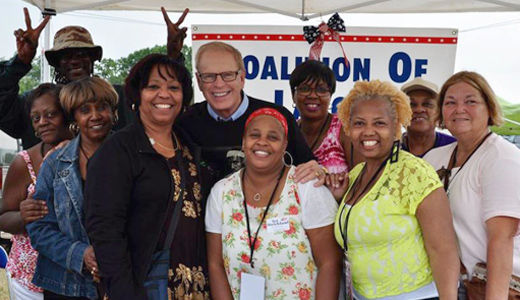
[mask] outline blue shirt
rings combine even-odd
[[[208,102],[207,105],[208,112],[211,117],[218,121],[234,121],[241,117],[246,111],[249,105],[249,100],[246,94],[244,93],[243,92],[243,97],[241,103],[237,109],[230,117],[226,118],[224,118],[220,116],[216,113]]]

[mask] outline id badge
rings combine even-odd
[[[353,294],[353,289],[351,271],[351,265],[347,258],[344,258],[344,269],[345,289],[345,295],[346,295],[345,299],[352,300],[354,299]]]
[[[275,232],[286,231],[290,229],[289,217],[285,216],[285,217],[270,218],[266,220],[266,227],[268,232]]]
[[[240,296],[239,300],[264,300],[265,296],[265,278],[261,276],[251,274],[243,272],[241,273]]]

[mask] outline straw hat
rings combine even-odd
[[[402,91],[407,94],[413,91],[418,90],[425,90],[434,94],[436,97],[438,93],[438,89],[437,85],[429,81],[425,80],[420,77],[416,77],[411,81],[405,84],[401,87],[401,91]]]
[[[53,48],[45,51],[45,55],[49,64],[54,67],[58,67],[60,57],[63,51],[67,49],[82,49],[88,51],[93,61],[100,60],[102,56],[102,47],[94,44],[91,35],[85,28],[78,26],[68,26],[59,30],[55,35]]]

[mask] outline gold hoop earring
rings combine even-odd
[[[79,127],[76,122],[71,122],[73,123],[69,124],[69,130],[75,135],[77,135],[79,132]]]

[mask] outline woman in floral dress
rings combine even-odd
[[[59,94],[62,87],[49,83],[43,83],[29,94],[27,102],[31,121],[36,136],[43,141],[28,149],[20,152],[9,168],[4,187],[3,198],[0,204],[0,230],[13,234],[12,245],[6,270],[9,281],[9,293],[12,300],[22,299],[29,300],[43,299],[43,290],[31,283],[34,272],[38,254],[32,247],[24,226],[29,223],[41,218],[49,212],[45,202],[28,199],[34,193],[36,178],[43,160],[53,147],[62,141],[71,137],[66,125],[65,115],[59,101]]]
[[[341,263],[338,246],[334,244],[333,229],[334,214],[337,210],[337,204],[328,189],[324,187],[314,187],[312,182],[301,184],[294,182],[294,167],[285,163],[284,154],[287,144],[287,123],[284,117],[275,109],[265,108],[253,112],[246,122],[242,148],[246,157],[246,167],[217,183],[213,188],[208,199],[205,219],[208,245],[208,257],[211,293],[215,299],[237,299],[249,293],[267,299],[333,299],[338,297]]]

